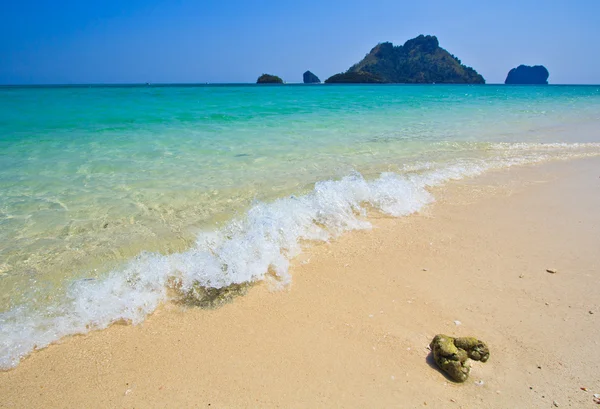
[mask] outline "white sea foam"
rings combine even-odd
[[[0,315],[0,368],[8,369],[17,365],[21,359],[36,349],[43,348],[65,336],[105,328],[115,322],[124,320],[135,324],[141,322],[162,303],[169,300],[169,288],[175,286],[183,294],[196,285],[219,288],[231,285],[262,280],[271,273],[284,285],[290,281],[288,271],[290,259],[299,253],[304,241],[325,241],[346,231],[370,228],[366,210],[371,207],[395,217],[405,216],[418,211],[435,199],[427,189],[453,179],[475,176],[488,170],[543,161],[548,159],[600,155],[600,144],[497,144],[491,148],[494,154],[485,160],[479,159],[457,160],[447,165],[423,164],[413,166],[403,174],[385,173],[375,180],[365,180],[358,172],[339,180],[318,182],[312,192],[303,196],[283,198],[270,203],[256,203],[242,219],[233,220],[221,230],[200,234],[194,247],[185,252],[169,255],[142,253],[123,267],[98,280],[82,280],[72,283],[62,302],[43,310],[20,306]]]
[[[495,143],[491,144],[491,149],[510,151],[535,151],[539,152],[543,151],[552,152],[562,152],[566,151],[568,152],[579,151],[589,149],[600,149],[600,143],[596,143],[592,142],[588,143],[569,143],[558,142],[554,143]]]

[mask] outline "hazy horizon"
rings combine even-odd
[[[331,75],[344,71],[357,62],[378,43],[388,41],[398,45],[420,34],[437,35],[441,46],[483,75],[488,84],[502,84],[509,70],[521,64],[546,66],[550,73],[550,84],[600,84],[600,72],[596,71],[600,58],[589,46],[600,38],[600,29],[594,19],[600,12],[600,3],[589,0],[543,4],[531,0],[513,1],[490,5],[467,1],[446,2],[435,0],[403,4],[386,0],[368,4],[356,1],[320,3],[306,0],[301,7],[290,1],[261,1],[251,5],[243,1],[215,2],[133,0],[123,4],[114,0],[84,4],[70,0],[58,4],[43,0],[0,5],[0,59],[0,85],[139,84],[217,84],[254,83],[263,72],[278,75],[288,83],[301,83],[303,71],[310,70],[323,81]]]
[[[0,83],[0,87],[7,88],[45,87],[50,88],[54,87],[58,88],[79,87],[142,87],[146,86],[163,87],[192,86],[226,86],[247,85],[270,86],[297,85],[318,86],[318,85],[337,86],[397,86],[401,85],[412,86],[487,86],[503,85],[520,87],[539,86],[599,86],[600,83],[564,83],[534,84],[510,84],[486,82],[485,84],[451,83],[351,83],[343,83],[323,84],[324,78],[321,83],[306,84],[302,82],[285,82],[282,84],[257,84],[256,81],[248,82],[163,82],[156,83],[144,82],[117,82],[73,83],[30,83],[14,84]]]

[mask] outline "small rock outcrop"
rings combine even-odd
[[[262,74],[257,80],[257,84],[283,84],[283,80],[279,77],[274,75],[266,74]]]
[[[484,342],[472,337],[456,338],[441,334],[437,334],[430,344],[430,347],[435,361],[439,368],[443,370],[451,379],[457,382],[463,382],[467,380],[470,372],[469,358],[477,361],[486,362],[489,358],[490,353],[487,346]]]
[[[542,65],[532,66],[521,65],[516,68],[510,70],[505,81],[505,84],[548,84],[548,80],[549,74],[548,70]]]
[[[321,83],[320,79],[314,74],[310,71],[306,71],[303,75],[303,81],[305,84],[314,83]]]
[[[485,79],[472,68],[465,65],[456,57],[440,46],[437,37],[429,35],[421,35],[407,41],[403,45],[395,46],[388,41],[377,45],[359,62],[351,67],[344,73],[335,75],[324,82],[326,83],[345,82],[422,83],[480,84],[485,84]]]

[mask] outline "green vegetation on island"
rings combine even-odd
[[[439,46],[438,39],[434,36],[420,35],[416,38],[406,41],[403,46],[395,46],[389,42],[380,43],[376,46],[359,62],[351,67],[344,73],[337,74],[324,81],[328,83],[372,83],[376,82],[387,83],[442,83],[465,84],[485,84],[485,79],[472,68],[464,65],[458,58]]]
[[[383,83],[387,82],[380,77],[376,75],[372,74],[368,72],[351,72],[349,71],[345,73],[336,74],[327,79],[324,83]]]
[[[283,84],[283,80],[279,77],[274,75],[266,74],[262,74],[257,80],[257,84]]]
[[[521,65],[516,68],[510,70],[505,81],[505,84],[548,84],[548,80],[549,74],[548,70],[542,65],[530,66],[525,65]]]

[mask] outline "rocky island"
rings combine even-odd
[[[385,83],[386,81],[381,77],[377,75],[362,71],[354,72],[347,71],[347,72],[334,75],[326,80],[325,83]]]
[[[458,58],[439,46],[438,40],[435,36],[427,35],[421,35],[405,42],[403,46],[395,46],[389,42],[380,43],[371,50],[361,61],[349,68],[346,72],[335,75],[327,79],[325,83],[443,83],[466,84],[485,84],[485,79],[472,68],[464,65]]]
[[[305,84],[314,83],[321,83],[320,79],[314,74],[310,71],[306,71],[303,75],[303,81]]]
[[[548,70],[542,65],[530,66],[525,65],[521,65],[516,68],[510,70],[505,81],[505,84],[548,84],[548,80],[549,74]]]
[[[257,84],[283,84],[283,80],[279,77],[274,75],[266,74],[262,74],[257,80]]]

